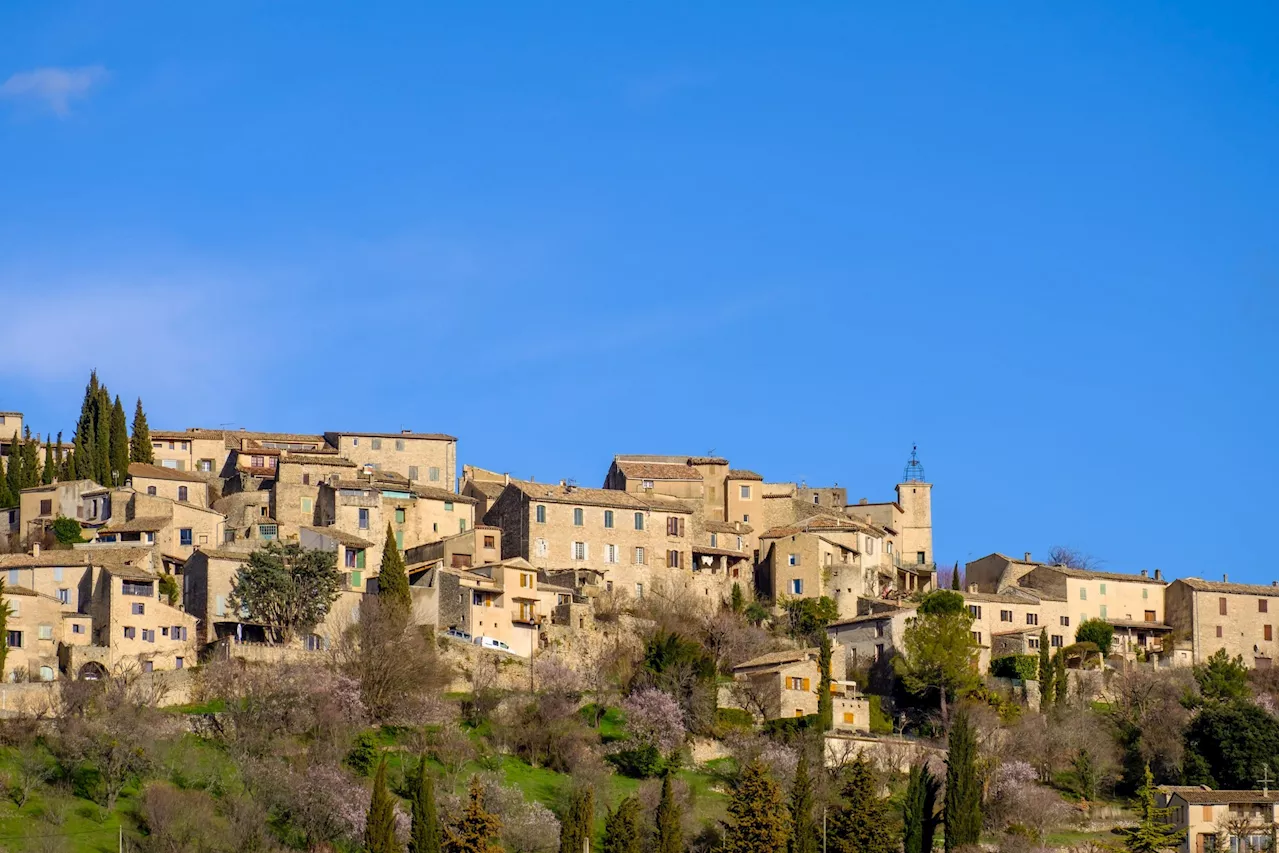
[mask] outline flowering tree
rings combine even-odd
[[[631,749],[650,745],[664,755],[668,755],[683,745],[686,733],[683,712],[676,700],[663,691],[653,688],[646,688],[631,694],[622,703]]]

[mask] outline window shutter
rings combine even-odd
[[[810,678],[802,678],[802,690],[806,692],[810,691]]]
[[[678,518],[678,536],[684,537],[685,533],[685,522],[684,518]]]

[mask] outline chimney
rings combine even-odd
[[[562,479],[559,481],[559,485],[562,489],[566,487],[566,480]]]
[[[867,505],[869,502],[867,498],[864,497],[859,500],[859,505]]]
[[[409,429],[402,429],[400,434],[407,435],[411,434],[411,430]]]
[[[1158,581],[1162,580],[1162,570],[1158,568],[1154,570],[1154,579]]]
[[[33,557],[37,557],[40,556],[41,550],[41,546],[39,542],[33,542],[32,545],[31,552]]]
[[[1024,552],[1024,562],[1030,563],[1032,556],[1031,552]]]
[[[504,472],[503,478],[504,486],[510,484],[510,477],[509,473]]]
[[[968,587],[967,591],[970,593],[978,593],[978,585],[975,581],[967,585]]]
[[[1144,568],[1140,570],[1140,575],[1143,579],[1148,577],[1148,570]]]
[[[1224,573],[1223,576],[1222,580],[1223,584],[1228,582],[1228,577],[1227,573]]]

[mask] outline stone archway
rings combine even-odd
[[[88,661],[81,666],[77,674],[77,678],[81,680],[101,680],[107,678],[107,672],[105,668],[101,663],[94,661]]]

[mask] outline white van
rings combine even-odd
[[[511,652],[509,645],[502,641],[492,638],[484,636],[478,636],[473,641],[476,645],[480,645],[484,648],[499,650],[507,652]]]

